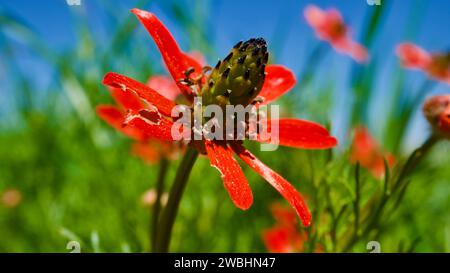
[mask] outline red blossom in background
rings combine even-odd
[[[423,111],[426,118],[431,125],[435,132],[440,135],[450,139],[450,93],[445,95],[440,95],[431,97],[425,101],[423,107]]]
[[[271,208],[272,214],[276,221],[276,224],[272,227],[264,230],[262,236],[264,242],[268,251],[274,253],[281,253],[302,252],[304,249],[304,243],[307,238],[306,233],[299,231],[298,224],[295,212],[291,209],[284,207],[277,203],[274,203]]]
[[[308,5],[304,10],[304,16],[307,22],[314,30],[317,37],[330,43],[336,51],[350,55],[354,59],[358,62],[363,63],[368,61],[369,56],[366,48],[360,44],[352,40],[349,29],[345,24],[341,14],[338,10],[334,9],[323,10],[316,6],[312,5]]]
[[[263,239],[265,244],[268,251],[274,253],[288,253],[299,252],[303,251],[303,241],[304,237],[298,234],[290,228],[285,226],[275,226],[271,228],[264,231],[263,235]]]
[[[122,115],[121,123],[114,126],[127,134],[136,134],[140,137],[158,139],[162,141],[172,141],[171,128],[174,122],[171,116],[171,110],[176,104],[172,97],[162,96],[153,88],[125,76],[114,73],[107,73],[102,82],[113,90],[112,94],[124,109],[123,111],[100,108],[99,114],[106,120],[115,119],[116,116]],[[242,170],[234,157],[234,153],[271,184],[293,207],[305,226],[311,224],[311,215],[307,206],[299,192],[287,181],[268,167],[242,146],[240,141],[218,141],[205,139],[199,142],[190,141],[192,146],[202,152],[207,154],[212,166],[219,170],[225,187],[234,204],[239,208],[244,210],[249,208],[253,202],[252,192]],[[196,78],[199,85],[205,83],[206,77],[202,72],[202,64],[181,50],[170,33],[154,14],[133,8],[134,13],[149,32],[160,51],[167,68],[187,101],[192,102],[194,95],[191,88],[182,83],[179,79],[185,79],[188,69],[190,79]],[[333,147],[338,143],[323,126],[308,121],[297,119],[279,119],[279,144],[297,148],[312,149],[324,149]],[[267,65],[265,70],[266,74],[264,83],[259,95],[265,103],[269,103],[290,90],[295,83],[295,77],[291,71],[281,65]],[[257,141],[264,142],[271,142],[261,136]],[[137,97],[141,103],[135,102]],[[119,97],[115,92],[121,92]]]
[[[413,69],[417,69],[423,71],[430,77],[434,79],[445,83],[450,84],[450,53],[430,53],[423,49],[418,46],[411,43],[403,43],[398,46],[396,51],[399,58],[402,64],[406,68]]]
[[[166,98],[170,100],[175,101],[178,99],[184,99],[183,94],[177,85],[173,78],[165,75],[156,75],[149,78],[147,85],[148,86],[156,91]],[[204,57],[200,52],[196,51],[192,51],[186,54],[195,61],[200,65],[205,65],[206,61]]]
[[[167,76],[163,75],[157,75],[149,78],[147,85],[148,86],[153,89],[158,91],[162,95],[168,99],[174,101],[182,94],[173,79]],[[161,90],[165,90],[162,93]]]
[[[174,160],[178,158],[180,154],[184,149],[184,145],[180,142],[166,142],[158,140],[151,140],[151,139],[144,142],[137,142],[133,143],[132,148],[132,154],[140,158],[145,162],[149,164],[153,164],[157,163],[164,158],[170,160]]]
[[[372,136],[367,128],[360,126],[362,127],[357,127],[354,131],[354,136],[352,145],[350,158],[353,163],[359,162],[361,166],[369,170],[375,178],[379,179],[384,176],[385,171],[385,167],[384,160],[386,159],[389,167],[393,166],[395,162],[395,159],[393,155],[388,153],[383,153],[374,137]]]
[[[22,194],[19,190],[12,188],[8,189],[4,190],[6,191],[0,193],[0,205],[4,206],[6,208],[10,208],[10,209],[18,207],[22,202],[23,196],[22,198]]]

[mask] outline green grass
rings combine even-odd
[[[0,193],[9,188],[18,189],[22,194],[22,202],[15,208],[0,207],[0,252],[69,252],[66,246],[70,240],[80,241],[82,252],[149,252],[151,209],[142,205],[141,197],[146,190],[156,186],[158,165],[150,166],[130,153],[131,141],[100,121],[93,110],[96,104],[112,102],[108,92],[100,83],[104,73],[108,71],[134,71],[130,76],[144,82],[148,76],[163,70],[155,47],[149,47],[150,39],[130,15],[122,22],[112,15],[115,21],[110,45],[101,47],[93,34],[77,24],[81,43],[67,52],[52,52],[31,28],[2,10],[1,17],[0,40],[2,61],[13,72],[10,83],[14,90],[11,113],[0,122]],[[317,244],[323,245],[326,251],[366,252],[366,243],[377,239],[381,244],[383,252],[450,252],[450,198],[449,142],[441,142],[404,182],[411,181],[403,197],[393,195],[367,234],[357,238],[349,248],[345,249],[355,223],[355,200],[357,196],[360,208],[373,209],[379,203],[383,189],[383,181],[376,180],[363,168],[355,178],[355,166],[349,162],[349,137],[335,151],[301,151],[282,147],[273,153],[258,152],[258,146],[250,143],[246,145],[264,162],[284,177],[303,193],[314,214],[314,222],[309,232],[308,250],[314,250]],[[266,252],[261,236],[262,231],[274,224],[269,207],[274,202],[286,203],[272,187],[247,167],[241,164],[253,190],[254,204],[250,210],[242,211],[234,207],[223,186],[219,174],[202,155],[195,165],[182,200],[172,237],[171,251],[184,252]],[[317,90],[301,91],[324,79],[316,75],[316,66],[325,54],[335,54],[323,45],[312,51],[311,65],[303,73],[307,77],[282,102],[282,107],[295,116],[308,117],[333,127],[328,121],[330,113],[322,112],[332,106],[333,81],[328,80]],[[420,101],[409,97],[404,107],[397,107],[406,88],[400,71],[392,88],[393,106],[389,105],[386,135],[379,141],[395,153],[401,165],[410,155],[399,153],[404,133],[413,113],[420,105]],[[4,34],[11,30],[23,40],[23,45],[54,69],[55,74],[50,86],[41,92],[37,92],[28,76],[18,68],[11,50],[17,44]],[[356,98],[352,114],[367,108],[378,68],[375,63],[368,68],[356,68],[352,89]],[[185,7],[165,7],[193,39],[192,48],[205,50],[209,55],[216,56],[207,39],[207,30],[198,28],[203,24],[180,12]],[[377,31],[384,12],[376,11],[367,23],[364,41],[369,44],[375,43]],[[165,191],[170,187],[180,160],[170,161]],[[348,120],[355,123],[367,121],[365,114],[355,114]],[[364,229],[370,223],[362,216],[359,226]],[[360,194],[355,192],[355,179],[359,182]],[[74,21],[83,19],[83,14],[74,14]],[[196,18],[202,19],[201,10],[196,8]],[[393,172],[393,177],[402,169],[398,167]]]

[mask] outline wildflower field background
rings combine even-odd
[[[450,42],[450,2],[437,0],[381,1],[381,5],[370,5],[364,0],[338,1],[277,1],[197,0],[125,1],[81,0],[81,5],[69,5],[66,0],[16,1],[0,0],[0,252],[69,252],[68,241],[79,241],[82,252],[150,252],[154,193],[162,163],[167,167],[165,192],[169,191],[182,155],[172,156],[170,160],[144,159],[132,150],[133,142],[106,124],[96,113],[96,105],[113,102],[107,88],[101,83],[105,74],[113,70],[145,83],[149,77],[167,73],[157,48],[144,28],[130,11],[133,7],[150,11],[163,21],[184,51],[202,53],[210,65],[225,57],[236,42],[262,36],[267,42],[271,63],[281,64],[295,72],[297,84],[278,101],[283,116],[308,119],[325,125],[340,143],[331,150],[299,150],[282,147],[272,152],[261,152],[258,144],[248,143],[247,147],[265,163],[288,180],[304,196],[313,216],[312,225],[306,228],[294,219],[294,234],[272,228],[284,226],[277,211],[289,208],[287,202],[256,173],[242,166],[253,192],[254,202],[249,211],[238,210],[230,200],[219,175],[205,157],[200,157],[194,167],[181,202],[173,231],[170,252],[255,252],[278,251],[309,252],[368,252],[366,246],[371,241],[380,242],[382,252],[450,252],[450,143],[443,138],[416,164],[407,164],[413,152],[433,133],[422,113],[422,104],[427,97],[449,93],[449,84],[429,77],[425,73],[404,68],[395,49],[403,42],[413,43],[431,52],[448,53]],[[369,59],[362,63],[336,51],[329,43],[317,38],[314,31],[305,19],[304,11],[309,4],[325,9],[334,8],[340,11],[353,39],[368,49]],[[360,144],[359,152],[376,150],[380,159],[377,166],[365,164],[355,151]]]

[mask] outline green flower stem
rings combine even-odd
[[[419,163],[423,160],[434,145],[438,142],[439,138],[433,135],[423,144],[423,145],[415,150],[408,159],[397,177],[392,177],[396,180],[393,183],[392,193],[396,193],[402,190],[404,185],[407,181],[408,176],[412,174]],[[364,235],[366,235],[373,229],[374,229],[380,218],[382,214],[383,210],[387,203],[391,195],[387,195],[383,194],[382,198],[379,205],[373,214],[372,218],[364,232]]]
[[[400,111],[399,117],[392,119],[392,123],[389,128],[395,129],[393,132],[394,136],[390,135],[393,141],[393,153],[397,152],[400,148],[401,142],[403,140],[407,127],[410,122],[413,115],[413,111],[423,102],[424,98],[436,85],[435,81],[427,79],[420,86],[416,91],[414,96],[409,100],[406,101],[399,109],[395,109],[395,111]],[[402,99],[400,95],[397,99],[397,101]],[[402,105],[399,103],[395,103],[392,105]]]
[[[398,175],[391,177],[392,181],[388,181],[392,186],[390,195],[384,193],[388,190],[385,189],[378,203],[374,200],[370,200],[364,210],[366,211],[370,209],[370,212],[366,221],[368,222],[360,236],[354,236],[358,233],[354,233],[343,247],[343,252],[348,252],[358,240],[358,239],[366,236],[378,225],[384,209],[393,194],[399,191],[404,190],[405,184],[408,180],[407,178],[413,173],[416,167],[426,156],[431,149],[440,139],[439,136],[431,135],[424,144],[413,152],[399,171]]]
[[[396,189],[400,188],[404,182],[407,177],[412,173],[418,164],[428,153],[431,149],[440,139],[441,138],[435,135],[431,135],[423,145],[415,150],[408,159],[404,166],[403,167],[394,185]]]
[[[358,238],[359,233],[360,213],[360,198],[361,194],[360,185],[360,166],[359,161],[356,165],[355,170],[355,190],[354,209],[354,237]]]
[[[313,78],[317,73],[315,73],[320,63],[329,51],[326,46],[325,43],[318,43],[310,53],[304,66],[306,68],[301,73],[297,74],[297,78],[301,78],[302,80],[300,83],[301,87],[304,88],[310,84]]]
[[[176,216],[182,196],[190,174],[193,166],[198,156],[198,152],[194,149],[188,147],[185,155],[179,167],[172,187],[169,195],[168,202],[163,212],[158,229],[158,235],[156,241],[155,252],[162,253],[167,253],[169,249],[172,231]]]
[[[169,161],[165,158],[162,158],[159,165],[159,171],[158,175],[156,188],[157,192],[155,203],[152,210],[151,227],[150,231],[151,237],[151,248],[154,253],[156,246],[156,240],[158,232],[158,222],[161,209],[161,197],[164,191],[164,185],[165,179],[169,165]]]

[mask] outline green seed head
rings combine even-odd
[[[207,82],[203,88],[202,93],[202,100],[205,105],[211,104],[215,104],[223,106],[228,104],[235,105],[241,105],[245,106],[251,103],[261,90],[265,77],[265,67],[268,61],[268,55],[266,43],[263,38],[253,38],[245,42],[238,42],[223,61],[219,61],[209,76]]]

